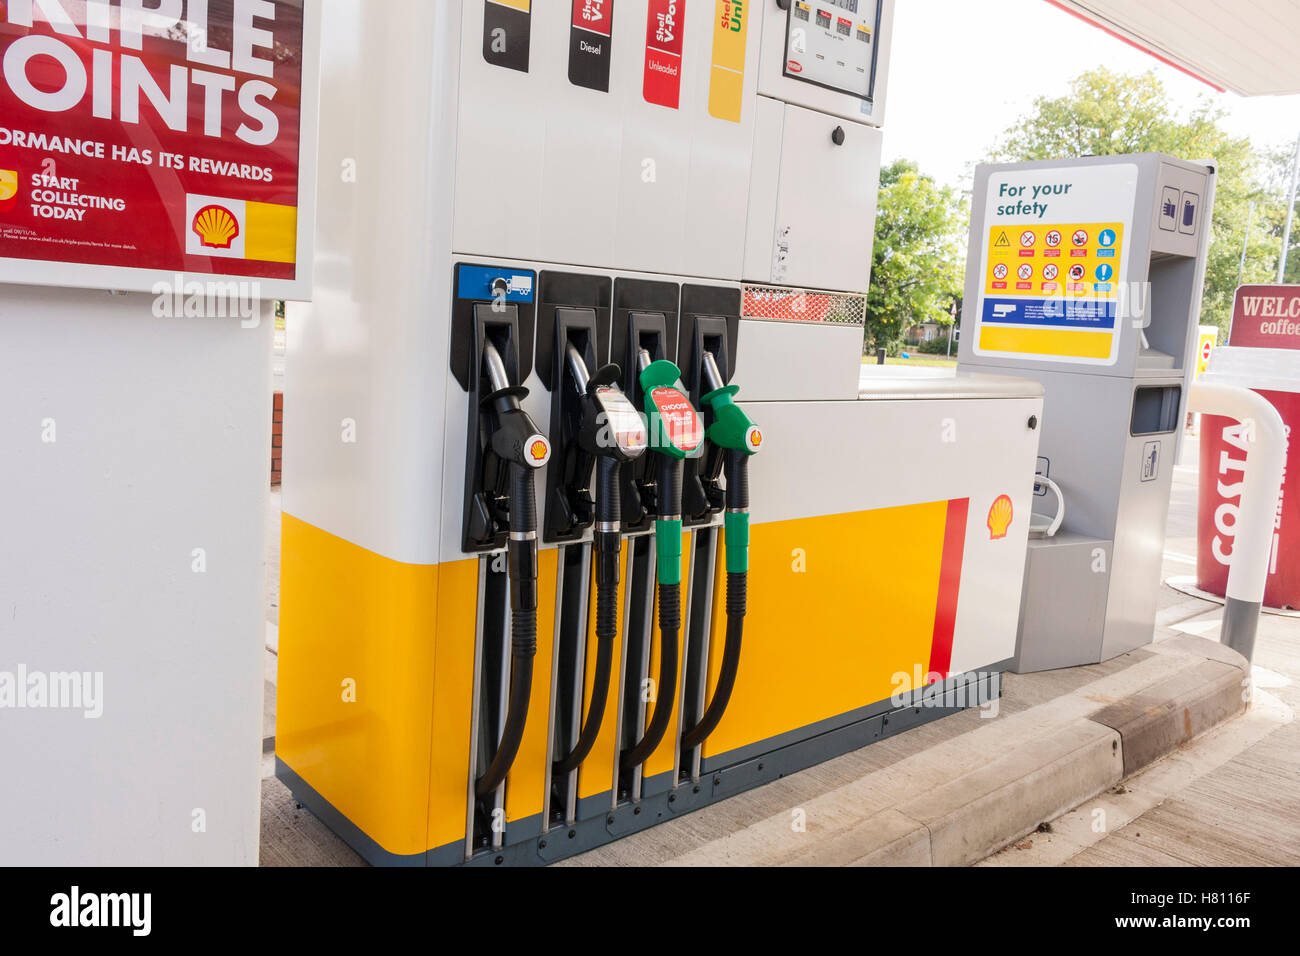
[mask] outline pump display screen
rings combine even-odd
[[[786,45],[785,76],[824,87],[870,101],[874,91],[876,60],[876,37],[880,27],[881,0],[794,0],[790,7]]]

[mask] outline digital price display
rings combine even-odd
[[[881,0],[796,0],[789,8],[784,76],[871,101],[874,89],[876,62],[876,36],[880,26]]]

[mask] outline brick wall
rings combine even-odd
[[[271,469],[271,485],[275,487],[281,485],[282,452],[283,436],[282,432],[283,424],[283,401],[284,397],[282,392],[275,392],[273,400],[272,454]]]

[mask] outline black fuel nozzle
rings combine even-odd
[[[647,431],[643,421],[617,384],[622,372],[617,365],[606,365],[589,378],[582,357],[570,343],[565,360],[575,385],[582,390],[581,422],[576,441],[583,454],[596,461],[595,520],[593,558],[596,570],[596,627],[597,649],[591,702],[575,748],[554,762],[553,773],[568,773],[580,766],[594,747],[607,704],[614,646],[617,635],[617,590],[619,585],[622,524],[620,484],[623,465],[641,458],[647,448]]]
[[[529,393],[523,386],[511,386],[504,363],[495,345],[489,341],[483,347],[483,369],[491,390],[482,403],[494,410],[495,420],[489,444],[494,455],[508,467],[508,553],[512,611],[535,610],[537,606],[537,545],[538,515],[534,482],[534,474],[550,461],[552,446],[520,403]]]
[[[641,458],[647,450],[648,438],[645,424],[618,384],[622,374],[618,365],[606,365],[587,381],[579,446],[596,461],[595,525],[593,539],[598,584],[614,587],[619,583],[619,559],[621,550],[622,518],[621,473],[624,466]]]
[[[522,742],[531,691],[533,662],[537,645],[538,567],[538,523],[534,476],[551,458],[551,444],[520,405],[528,389],[511,385],[506,368],[495,345],[489,341],[483,345],[483,369],[490,391],[481,403],[495,415],[489,443],[492,452],[508,471],[508,577],[510,582],[512,663],[507,714],[494,759],[476,785],[476,793],[482,798],[494,792],[506,778]]]

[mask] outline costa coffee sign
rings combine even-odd
[[[309,220],[312,130],[304,122],[315,114],[303,100],[315,83],[303,0],[0,0],[0,281],[157,292],[157,284],[200,274],[255,281],[263,298],[306,298],[309,287]]]
[[[1236,297],[1229,345],[1237,347],[1288,349],[1300,350],[1300,285],[1255,285],[1239,287]]]
[[[1250,444],[1247,426],[1234,420],[1206,414],[1202,417],[1200,452],[1200,486],[1198,506],[1197,584],[1202,590],[1224,596],[1235,543],[1243,481]],[[1288,438],[1284,477],[1274,521],[1274,537],[1264,598],[1266,606],[1300,608],[1300,501],[1295,494],[1292,477],[1300,472],[1300,442],[1290,440],[1300,420],[1300,392],[1254,389],[1277,409],[1283,420]],[[1229,345],[1241,348],[1300,350],[1300,285],[1258,285],[1241,287],[1237,293]]]

